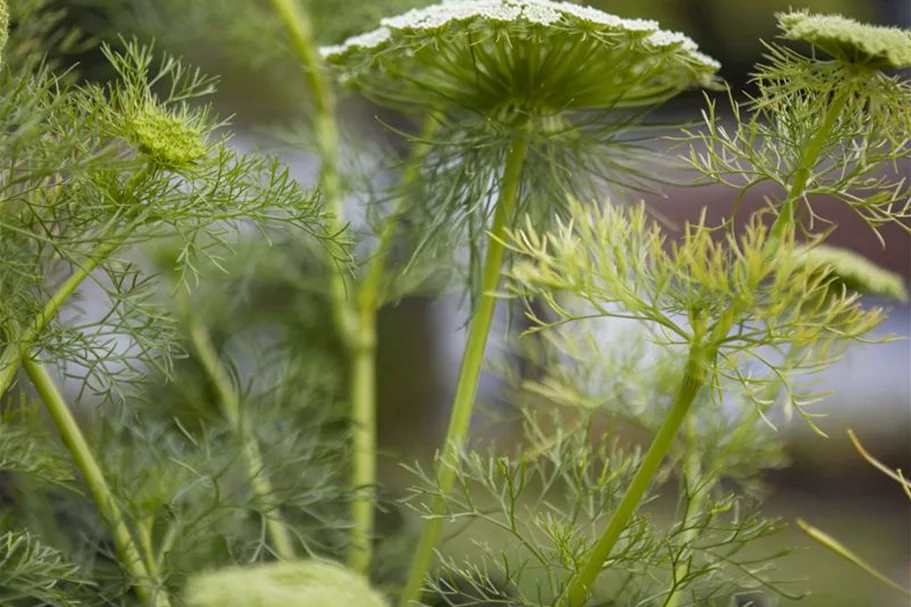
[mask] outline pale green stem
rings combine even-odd
[[[314,37],[312,25],[306,12],[300,8],[297,0],[271,0],[271,4],[285,26],[294,50],[303,69],[308,87],[311,91],[314,108],[314,126],[315,138],[321,165],[321,189],[329,214],[328,220],[331,234],[340,234],[346,227],[339,167],[339,136],[335,100],[331,87],[323,76],[322,60]],[[330,275],[330,294],[336,323],[342,340],[347,348],[351,348],[357,332],[355,310],[348,300],[348,285],[341,271],[332,271]]]
[[[372,538],[374,533],[376,469],[376,318],[380,302],[382,281],[385,274],[386,257],[397,230],[399,217],[408,199],[407,195],[401,195],[391,216],[386,219],[382,228],[376,252],[369,262],[365,277],[357,291],[358,317],[359,321],[351,355],[351,394],[353,423],[352,486],[359,493],[352,502],[351,550],[348,561],[349,568],[361,573],[368,573],[372,556]],[[402,176],[401,185],[406,189],[416,179],[419,162],[426,152],[426,144],[418,142]],[[434,115],[426,118],[421,141],[426,141],[433,133],[438,123]]]
[[[121,563],[133,579],[135,591],[144,604],[154,607],[168,607],[170,603],[163,589],[156,588],[159,584],[151,575],[104,477],[103,473],[74,417],[53,380],[42,365],[28,357],[22,356],[22,365],[46,406],[61,436],[63,442],[71,455],[111,532]]]
[[[223,412],[241,442],[252,489],[260,505],[268,534],[278,557],[284,560],[293,560],[296,556],[292,539],[284,522],[269,479],[265,476],[262,456],[258,444],[253,436],[248,436],[243,427],[240,399],[221,363],[216,350],[205,327],[194,318],[190,319],[190,338],[202,364],[214,387],[221,403]]]
[[[160,573],[159,563],[155,557],[155,551],[152,536],[154,521],[154,517],[148,517],[137,522],[135,526],[137,542],[142,553],[148,573],[152,579],[159,579]]]
[[[679,430],[684,421],[697,394],[704,384],[706,369],[706,352],[694,346],[686,363],[683,381],[674,403],[640,464],[636,473],[602,535],[592,550],[583,568],[571,579],[561,604],[565,607],[583,607],[604,564],[609,558],[623,531],[637,511],[663,460],[670,449]]]
[[[450,492],[454,484],[459,455],[463,449],[472,413],[485,352],[496,303],[495,291],[499,284],[505,252],[504,239],[508,221],[516,209],[522,174],[528,150],[527,142],[518,140],[513,142],[507,159],[485,260],[481,276],[480,291],[470,324],[468,337],[462,361],[441,461],[436,470],[436,477],[440,493],[433,501],[431,508],[432,514],[439,515],[443,511],[445,495]],[[411,607],[420,597],[425,577],[431,565],[434,549],[438,541],[443,521],[437,516],[426,520],[412,561],[408,578],[399,599],[399,607]]]
[[[84,262],[64,281],[46,304],[44,308],[21,334],[13,337],[0,356],[0,398],[8,391],[22,362],[22,353],[30,347],[68,299],[91,273],[113,253],[123,242],[122,237],[105,241],[97,246]]]
[[[696,444],[695,420],[691,415],[687,420],[687,438],[684,457],[684,485],[687,489],[687,500],[686,513],[683,523],[682,542],[687,552],[682,555],[682,562],[676,567],[674,575],[675,586],[664,603],[665,607],[677,607],[682,596],[682,590],[678,583],[687,575],[690,566],[687,557],[693,553],[687,546],[695,539],[698,532],[694,525],[704,506],[708,492],[708,479],[702,474]]]
[[[805,194],[812,171],[819,160],[819,156],[840,115],[849,99],[850,94],[847,90],[838,93],[829,105],[822,124],[804,150],[790,186],[788,188],[784,208],[772,226],[770,234],[770,242],[780,239],[785,229],[793,225],[796,220],[796,211],[798,202]]]
[[[372,556],[372,542],[374,525],[376,492],[376,413],[375,409],[376,363],[376,308],[361,304],[358,329],[355,340],[351,363],[351,394],[353,424],[351,485],[357,493],[351,504],[352,523],[351,543],[347,566],[360,573],[368,573]]]

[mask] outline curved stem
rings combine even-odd
[[[492,229],[482,273],[479,297],[470,323],[468,338],[461,366],[445,443],[442,450],[441,465],[437,465],[436,476],[440,492],[430,508],[434,514],[441,514],[445,505],[443,495],[449,493],[454,485],[458,455],[463,449],[472,413],[485,351],[496,303],[495,291],[499,283],[505,251],[504,238],[508,220],[516,209],[522,173],[528,150],[527,142],[518,140],[513,142],[507,158],[499,200],[496,207]],[[430,567],[434,549],[441,533],[442,519],[435,517],[425,521],[406,584],[399,599],[399,607],[410,607],[420,598],[425,576]]]
[[[28,327],[8,344],[0,355],[0,398],[8,391],[22,362],[22,353],[30,347],[55,316],[62,306],[91,273],[101,265],[123,242],[125,238],[115,238],[101,242],[88,257],[60,286]]]
[[[328,220],[332,235],[340,234],[346,226],[339,166],[339,134],[334,95],[322,72],[322,61],[314,37],[312,25],[306,12],[300,8],[297,0],[271,0],[271,4],[285,26],[294,50],[303,69],[308,87],[312,95],[314,106],[314,130],[321,166],[320,184],[329,214]],[[336,325],[346,348],[351,348],[356,334],[356,319],[354,311],[348,300],[349,287],[341,270],[330,273],[330,293]]]
[[[851,551],[843,544],[831,536],[801,519],[797,519],[797,523],[801,530],[818,543],[854,565],[875,579],[911,600],[911,589],[902,586],[881,572]]]
[[[103,473],[75,419],[53,380],[41,364],[24,356],[21,364],[44,402],[62,438],[110,530],[121,562],[133,579],[135,590],[142,602],[152,607],[168,607],[170,603],[164,590],[155,588],[159,582],[152,577],[104,477]]]
[[[116,225],[108,225],[102,232],[102,236],[93,250],[89,252],[86,259],[57,289],[43,309],[22,333],[13,337],[0,355],[0,398],[8,391],[22,362],[22,353],[28,350],[64,304],[74,293],[89,275],[103,263],[125,242],[134,228],[142,222],[140,218],[122,230],[118,236]],[[124,188],[123,195],[130,195],[148,178],[155,174],[156,168],[151,164],[146,164],[129,177]]]
[[[293,560],[296,556],[292,539],[284,522],[269,479],[263,475],[264,465],[260,449],[254,437],[247,435],[243,428],[240,399],[220,361],[217,352],[205,327],[191,316],[190,325],[190,338],[202,364],[209,377],[222,405],[222,410],[241,442],[252,489],[262,509],[262,515],[266,524],[266,529],[278,557],[284,560]]]
[[[695,346],[691,351],[686,364],[683,381],[674,403],[643,459],[631,483],[602,535],[592,550],[583,568],[574,575],[567,587],[561,605],[565,607],[583,607],[604,564],[610,556],[622,533],[634,515],[685,419],[695,398],[705,381],[705,352]]]
[[[408,199],[405,194],[398,198],[393,214],[386,219],[381,230],[377,250],[369,262],[365,277],[357,292],[358,322],[351,362],[351,394],[353,423],[352,486],[359,494],[352,502],[352,515],[351,548],[348,561],[348,567],[361,573],[368,573],[372,556],[372,538],[374,533],[376,470],[376,317],[381,303],[381,285],[386,272],[386,258],[398,228],[398,218]],[[417,143],[402,176],[401,183],[405,188],[416,179],[419,162],[428,149],[425,143]],[[422,133],[422,142],[432,136],[438,123],[434,115],[427,117]]]
[[[770,233],[770,241],[777,241],[781,236],[786,228],[794,224],[796,217],[797,202],[805,193],[812,170],[818,162],[820,154],[830,134],[849,99],[850,94],[847,89],[837,93],[830,104],[824,117],[823,122],[812,139],[804,150],[790,186],[788,189],[784,209],[775,220]]]

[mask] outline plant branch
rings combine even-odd
[[[433,515],[440,515],[444,506],[444,495],[450,492],[455,480],[457,459],[464,446],[473,408],[496,302],[495,291],[499,284],[505,252],[505,229],[516,207],[528,148],[527,141],[517,140],[512,143],[505,166],[500,196],[495,212],[482,274],[478,302],[470,323],[468,339],[463,357],[441,461],[443,465],[437,466],[436,475],[440,490],[431,507]],[[406,584],[399,599],[399,607],[411,607],[420,598],[425,576],[430,567],[434,549],[441,533],[442,520],[436,516],[425,521]]]
[[[404,194],[398,198],[392,215],[386,218],[382,227],[376,252],[368,263],[365,277],[357,290],[358,323],[351,360],[351,394],[353,423],[352,486],[359,493],[352,502],[352,514],[351,549],[348,560],[348,567],[360,573],[368,573],[372,556],[372,537],[374,533],[376,470],[376,318],[381,302],[381,285],[386,272],[386,258],[397,231],[398,219],[408,200],[408,196]],[[406,188],[417,179],[420,159],[427,153],[426,143],[417,143],[402,176],[401,185]],[[435,116],[427,116],[420,141],[426,141],[434,132],[438,123]]]
[[[796,222],[796,212],[798,199],[804,195],[810,178],[811,172],[817,163],[822,150],[849,98],[850,94],[848,90],[837,92],[830,104],[824,117],[823,122],[801,155],[801,159],[795,172],[794,177],[788,189],[784,209],[775,220],[770,233],[770,241],[777,241],[782,235],[784,230]]]
[[[704,506],[708,491],[708,480],[702,473],[697,451],[695,428],[695,420],[689,415],[686,424],[686,430],[687,438],[684,457],[684,468],[683,473],[684,485],[687,489],[687,500],[686,511],[683,522],[682,542],[685,551],[690,553],[689,544],[697,537],[697,529],[692,525]],[[685,577],[690,569],[686,558],[674,570],[674,587],[664,603],[665,607],[677,607],[682,597],[682,591],[679,581]]]
[[[329,213],[328,221],[332,235],[340,234],[346,228],[339,163],[339,135],[335,101],[330,85],[323,76],[322,62],[314,36],[312,24],[306,12],[300,8],[297,0],[271,0],[271,4],[283,23],[289,35],[295,53],[303,69],[308,87],[312,93],[314,108],[314,131],[321,167],[320,183]],[[348,300],[348,285],[341,270],[330,272],[330,293],[336,325],[346,348],[350,348],[357,332],[355,311]]]
[[[267,530],[276,553],[282,560],[292,560],[296,558],[293,542],[275,499],[273,489],[269,480],[263,473],[264,466],[261,452],[255,438],[247,435],[243,428],[240,399],[223,367],[207,330],[196,318],[190,315],[190,337],[194,348],[221,402],[223,413],[241,442],[252,489],[260,505]]]
[[[610,556],[622,533],[634,515],[685,419],[698,392],[704,386],[706,369],[706,352],[697,346],[693,346],[686,364],[683,381],[674,403],[643,459],[631,483],[602,535],[592,550],[584,567],[573,576],[565,591],[565,597],[561,603],[565,607],[583,607],[602,568]]]
[[[78,265],[75,271],[59,286],[43,309],[21,334],[13,337],[0,355],[0,398],[8,391],[22,362],[22,353],[27,351],[65,303],[91,273],[107,260],[127,239],[135,227],[142,222],[138,219],[117,235],[116,227],[107,227],[94,249],[90,251],[85,261]],[[124,188],[124,194],[130,194],[146,179],[155,174],[156,168],[149,163],[134,172],[127,181]]]
[[[163,589],[157,588],[159,582],[152,577],[104,477],[102,470],[77,423],[54,381],[41,364],[23,355],[22,365],[44,402],[63,440],[109,528],[122,564],[133,579],[135,590],[142,602],[152,607],[170,607],[170,602]]]
[[[43,309],[20,335],[13,337],[0,356],[0,398],[8,391],[22,362],[22,353],[28,350],[64,304],[73,294],[90,274],[102,264],[123,242],[124,238],[115,238],[101,242],[54,293]]]
[[[802,519],[798,519],[797,523],[801,530],[818,543],[856,566],[869,575],[907,598],[911,598],[911,589],[906,588],[891,579],[858,556],[837,540],[819,529],[810,525]]]

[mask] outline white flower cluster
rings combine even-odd
[[[506,23],[519,21],[544,26],[551,26],[561,23],[578,23],[614,30],[624,30],[630,32],[651,32],[645,42],[657,49],[662,49],[675,45],[698,62],[712,69],[718,69],[719,65],[715,60],[697,51],[695,43],[685,35],[659,29],[659,24],[652,20],[626,19],[591,8],[563,1],[559,2],[548,0],[444,0],[439,4],[421,9],[413,9],[399,16],[383,19],[379,29],[349,39],[342,44],[322,48],[321,52],[324,58],[341,55],[350,50],[378,48],[390,38],[395,31],[434,31],[451,24],[479,19],[497,23]]]
[[[389,39],[391,34],[390,30],[384,27],[379,28],[347,39],[344,43],[339,45],[326,46],[319,48],[321,55],[325,58],[342,54],[351,49],[367,49],[376,48]]]

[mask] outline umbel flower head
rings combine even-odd
[[[221,125],[211,121],[209,107],[190,107],[189,101],[210,94],[214,89],[211,79],[190,70],[173,57],[164,57],[156,73],[152,72],[153,50],[130,41],[121,54],[104,45],[103,51],[120,78],[120,83],[106,91],[96,87],[90,89],[99,100],[103,99],[105,125],[111,136],[125,141],[136,150],[139,156],[156,168],[178,171],[190,168],[209,153],[210,145],[207,141],[209,134]],[[171,80],[169,94],[159,98],[152,90],[154,85],[160,85]]]
[[[185,112],[181,114],[170,112],[154,100],[150,99],[125,118],[125,133],[130,142],[137,146],[138,150],[156,164],[165,167],[181,168],[190,165],[205,155],[208,149],[203,141],[203,135],[192,116]]]
[[[380,28],[321,51],[326,60],[340,72],[343,80],[379,103],[398,107],[421,106],[443,112],[467,110],[490,116],[502,111],[539,115],[566,111],[652,105],[693,86],[710,84],[720,64],[699,52],[694,42],[682,34],[661,30],[655,21],[623,18],[567,2],[543,0],[445,0],[441,3],[382,20]]]
[[[335,563],[316,560],[308,560],[297,562],[278,562],[246,567],[234,566],[195,576],[189,580],[185,596],[185,604],[190,607],[387,607],[387,603],[381,595],[370,587],[365,578]]]
[[[839,15],[815,15],[804,10],[778,14],[779,27],[783,30],[783,38],[806,41],[835,59],[880,69],[911,67],[911,31],[899,28],[868,25]]]
[[[567,192],[587,200],[603,182],[627,189],[648,189],[650,178],[637,165],[643,156],[652,156],[639,135],[629,136],[642,112],[684,90],[713,83],[720,64],[699,52],[695,43],[680,33],[661,30],[655,21],[619,17],[576,4],[546,0],[445,0],[441,3],[382,20],[379,29],[352,38],[342,44],[321,49],[326,60],[343,82],[381,105],[430,115],[442,125],[422,163],[422,183],[434,184],[433,192],[417,197],[424,213],[418,250],[432,242],[443,251],[452,250],[445,235],[482,234],[487,226],[501,173],[514,143],[520,141],[529,148],[521,173],[522,186],[515,212],[532,212],[542,222],[564,203]]]

